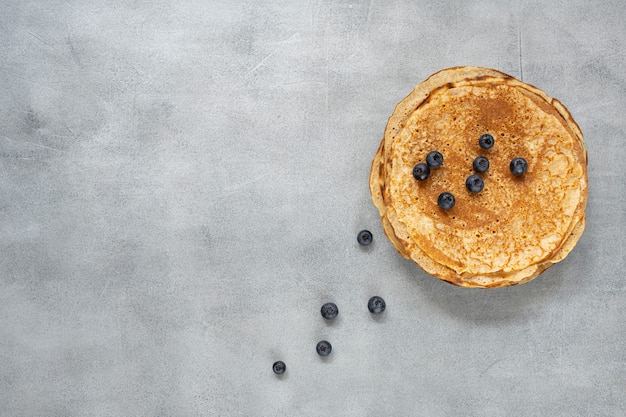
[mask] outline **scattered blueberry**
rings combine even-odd
[[[487,158],[483,156],[479,156],[474,160],[473,164],[473,168],[476,172],[481,173],[482,173],[486,172],[489,168],[490,164],[488,159]]]
[[[431,168],[437,168],[441,166],[443,162],[443,156],[440,152],[436,151],[432,151],[427,155],[426,160],[427,165]]]
[[[273,364],[273,371],[274,373],[279,375],[284,373],[286,369],[286,366],[284,362],[282,361],[278,361]]]
[[[327,356],[331,353],[332,349],[332,348],[331,344],[327,341],[321,341],[317,344],[316,349],[317,353],[321,356]]]
[[[483,190],[484,186],[484,182],[482,178],[477,175],[473,174],[469,176],[468,176],[466,180],[466,187],[470,192],[474,193],[478,193]]]
[[[453,195],[448,192],[444,192],[439,195],[438,200],[438,206],[445,210],[450,210],[455,204],[455,199]]]
[[[373,239],[373,236],[371,232],[367,230],[361,230],[358,234],[357,236],[357,240],[359,244],[365,246],[371,244]]]
[[[385,310],[386,306],[384,299],[378,296],[374,296],[369,299],[368,303],[368,307],[369,311],[373,314],[379,314],[383,312]]]
[[[485,149],[489,149],[493,147],[495,142],[493,136],[489,134],[483,134],[479,139],[479,144],[481,148]]]
[[[510,165],[510,169],[514,176],[520,176],[524,174],[527,170],[528,166],[527,161],[523,158],[515,158],[511,160]]]
[[[338,313],[338,308],[336,304],[329,302],[330,303],[325,303],[321,308],[321,314],[323,318],[329,320],[334,319],[337,317]]]
[[[425,163],[419,163],[414,166],[413,171],[413,175],[416,180],[421,181],[427,179],[430,173],[430,169],[428,165]]]

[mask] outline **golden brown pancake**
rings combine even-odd
[[[538,89],[495,70],[475,67],[458,67],[440,71],[420,84],[398,104],[388,122],[383,139],[372,163],[370,186],[373,200],[381,215],[385,233],[399,253],[414,261],[430,274],[456,285],[487,288],[514,285],[530,281],[553,264],[563,259],[573,248],[584,230],[587,193],[587,156],[580,129],[564,106]],[[484,180],[484,190],[472,194],[465,187],[465,179],[474,172],[472,162],[477,156],[486,156],[490,162],[489,171],[478,175]],[[441,152],[444,158],[443,166],[431,169],[429,178],[418,182],[411,174],[416,163],[425,162],[426,155],[433,150]],[[509,169],[510,160],[522,156],[528,163],[528,170],[518,178]],[[451,192],[457,201],[452,209],[444,210],[436,204],[441,192]],[[490,149],[481,149],[478,138],[487,133],[494,137],[495,145]]]

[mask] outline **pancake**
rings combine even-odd
[[[397,105],[388,122],[383,139],[372,163],[370,185],[373,202],[380,212],[385,233],[401,255],[414,261],[431,275],[460,286],[489,288],[525,283],[536,277],[556,262],[563,260],[574,247],[584,230],[587,193],[587,156],[582,133],[565,106],[539,89],[496,70],[474,67],[458,67],[440,71],[419,85]],[[434,149],[442,153],[444,160],[442,167],[431,169],[430,175],[425,181],[417,181],[411,173],[415,164],[425,161],[426,155]],[[488,172],[477,174],[484,180],[484,189],[477,193],[468,192],[465,179],[474,172],[472,162],[477,156],[486,156],[490,162]],[[528,162],[528,171],[519,177],[510,172],[509,163],[519,156]],[[437,196],[443,192],[453,193],[457,202],[452,209],[444,210],[437,205]],[[495,145],[490,149],[481,149],[478,140],[480,136],[488,133],[494,137]]]

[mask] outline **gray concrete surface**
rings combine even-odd
[[[305,1],[3,1],[0,27],[0,416],[626,416],[625,215],[626,4],[622,1]],[[398,255],[385,238],[366,186],[369,166],[393,106],[419,82],[438,69],[459,64],[494,67],[540,87],[567,105],[585,133],[590,156],[588,228],[573,253],[534,282],[520,287],[487,291],[458,289],[430,277]],[[377,293],[389,304],[383,317],[374,320],[366,310],[367,299]],[[318,310],[325,301],[337,302],[341,316],[331,324],[322,321]],[[374,244],[365,251],[356,244],[355,234],[364,227],[374,231]],[[315,343],[327,338],[335,349],[325,361],[316,356]],[[278,358],[287,362],[287,374],[278,379],[270,368]]]

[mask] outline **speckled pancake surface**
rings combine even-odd
[[[416,87],[412,93],[399,103],[389,120],[384,138],[373,161],[370,182],[372,197],[381,214],[385,232],[400,253],[416,262],[428,273],[455,284],[470,287],[492,287],[512,285],[529,281],[569,253],[582,233],[585,224],[584,211],[587,194],[587,157],[581,132],[564,106],[538,89],[495,70],[473,67],[460,67],[440,71]],[[412,174],[414,165],[425,160],[427,153],[434,150],[441,152],[444,158],[443,166],[433,169],[425,181],[417,181]],[[514,157],[523,157],[528,163],[528,171],[518,178],[510,172],[509,163]],[[484,180],[484,189],[477,194],[466,190],[465,180],[471,174],[478,174]],[[457,201],[452,209],[444,210],[437,205],[437,196],[443,192],[451,192]],[[491,163],[486,173],[475,173],[471,163],[477,156],[486,156]],[[495,145],[490,149],[481,149],[478,138],[487,133],[494,137]]]

